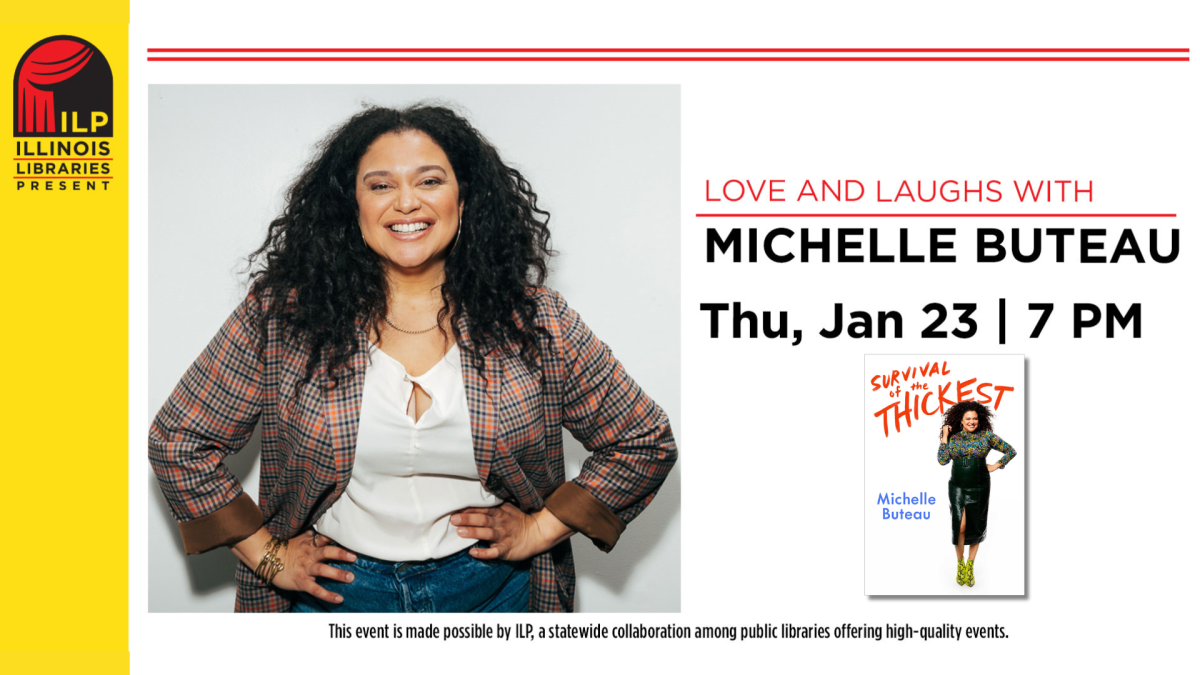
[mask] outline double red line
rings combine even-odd
[[[421,61],[474,62],[498,61],[517,62],[680,62],[749,61],[754,62],[857,61],[899,61],[922,62],[958,61],[1044,61],[1190,61],[1190,50],[1186,48],[792,48],[148,48],[147,61]]]

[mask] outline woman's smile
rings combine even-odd
[[[426,219],[418,220],[399,220],[387,223],[386,226],[393,238],[399,241],[414,241],[423,237],[427,234],[434,225],[433,221]]]

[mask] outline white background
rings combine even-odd
[[[671,641],[412,643],[328,640],[325,624],[291,617],[169,616],[145,614],[144,412],[145,267],[131,269],[131,653],[135,672],[152,672],[202,648],[220,648],[220,667],[409,668],[559,668],[595,672],[626,668],[875,670],[961,667],[983,672],[1012,672],[1014,668],[1181,669],[1194,627],[1196,545],[1188,530],[1195,452],[1190,393],[1197,379],[1194,224],[1197,212],[1196,64],[1192,63],[948,63],[150,64],[139,59],[150,46],[294,46],[1056,47],[1196,47],[1197,16],[1188,3],[779,3],[693,3],[660,8],[644,2],[531,7],[506,4],[328,5],[280,4],[268,9],[218,2],[205,4],[205,15],[135,2],[131,27],[133,129],[145,128],[145,83],[676,83],[682,85],[681,356],[682,612],[658,617],[608,615],[601,621],[695,625],[811,624],[1005,625],[1006,641]],[[1028,360],[1025,464],[1029,522],[1027,596],[1017,599],[876,599],[863,596],[861,368],[863,353],[931,353],[1024,353]],[[703,180],[784,178],[793,189],[806,177],[863,180],[1091,179],[1095,202],[1051,209],[1179,213],[1175,220],[1147,222],[938,221],[959,230],[956,265],[704,263],[706,222],[690,214],[733,207],[704,203]],[[970,233],[978,225],[1108,227],[1107,251],[1122,224],[1144,236],[1150,227],[1181,229],[1181,255],[1174,264],[1080,265],[1077,238],[1068,243],[1068,262],[975,264]],[[754,309],[787,310],[805,342],[711,339],[700,303],[735,301]],[[1143,303],[1143,336],[1071,338],[1069,302]],[[835,301],[852,309],[901,311],[908,318],[904,338],[823,340],[815,330],[828,324]],[[970,340],[921,340],[924,304],[977,301],[980,333]],[[146,260],[145,164],[133,167],[131,261]],[[657,181],[638,174],[633,156],[626,173],[596,183],[595,208],[620,218],[622,185]],[[770,225],[907,228],[919,243],[928,221],[777,221]],[[1036,316],[1020,310],[1031,301],[1059,305],[1040,339],[1027,338]],[[1009,301],[1008,344],[998,345],[994,309],[999,296]],[[592,622],[595,615],[532,618],[530,623]],[[791,204],[739,206],[738,210],[795,210]],[[135,132],[133,160],[145,162],[146,146]],[[184,662],[183,671],[215,667]]]
[[[861,381],[864,392],[864,462],[865,593],[872,596],[1002,596],[1025,595],[1025,406],[1024,361],[1020,355],[907,355],[866,355]],[[883,418],[874,414],[897,401],[904,410],[904,394],[890,396],[899,387],[915,397],[931,393],[925,409],[937,409],[940,388],[950,383],[946,398],[957,401],[958,383],[964,383],[965,398],[984,402],[993,413],[992,431],[1015,449],[1018,455],[1003,469],[990,474],[991,486],[986,538],[979,546],[974,569],[977,583],[971,587],[956,584],[956,560],[952,540],[957,530],[950,515],[948,489],[950,466],[935,463],[943,415],[910,414],[911,425],[902,419],[898,430],[895,411],[886,412],[888,432],[885,436]],[[918,497],[923,493],[936,501],[932,504],[878,504],[879,494]],[[883,508],[893,514],[898,511],[928,514],[929,519],[882,519]],[[871,378],[890,376],[894,370],[902,373],[898,382],[874,391]],[[936,362],[940,374],[921,376],[918,369]],[[1002,393],[998,408],[995,400],[998,392],[982,383],[1014,387]],[[1002,457],[997,451],[986,458],[987,463],[997,463]],[[927,390],[911,391],[912,384],[927,384]],[[912,368],[907,379],[902,374]]]

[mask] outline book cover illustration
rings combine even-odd
[[[1025,594],[1025,431],[1026,397],[1023,355],[866,355],[864,360],[865,588],[866,595],[945,595],[988,596]]]

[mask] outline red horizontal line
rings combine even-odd
[[[14,158],[14,161],[112,161],[114,158],[99,158],[77,157],[58,157],[46,156],[44,157],[22,157]]]
[[[1007,213],[996,214],[990,213],[854,213],[850,214],[830,213],[697,213],[695,217],[708,218],[754,218],[758,217],[773,218],[1174,218],[1177,214],[1157,213],[1042,213],[1029,214]]]
[[[879,61],[936,62],[966,61],[971,62],[1026,61],[1034,62],[1107,61],[1189,61],[1189,57],[718,57],[437,57],[428,57],[147,57],[148,61],[175,61],[300,62],[361,62],[365,61],[410,62],[611,62],[718,62],[875,62]]]
[[[87,176],[65,175],[58,176],[54,175],[28,175],[14,177],[14,179],[19,180],[33,179],[40,180],[63,180],[86,179],[112,179],[112,176]]]
[[[694,53],[698,52],[723,53],[961,53],[1188,53],[1188,48],[963,48],[797,48],[554,48],[316,48],[147,48],[150,53],[172,52],[183,53],[275,53],[298,52],[321,53],[577,53]]]

